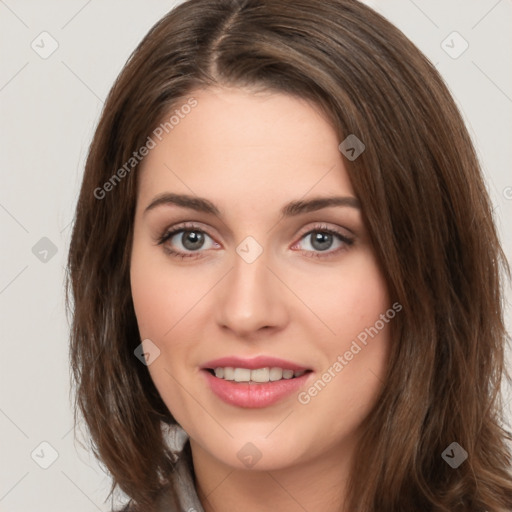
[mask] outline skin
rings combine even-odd
[[[161,353],[147,368],[168,409],[190,436],[198,492],[206,512],[235,512],[243,502],[244,512],[261,511],[261,503],[272,503],[272,508],[283,512],[308,510],[343,511],[346,478],[360,434],[359,427],[379,397],[389,354],[389,323],[306,405],[299,403],[296,392],[268,408],[248,409],[226,404],[210,391],[199,369],[206,361],[225,356],[252,357],[262,355],[279,357],[313,369],[303,389],[307,389],[350,348],[352,341],[391,307],[389,293],[358,208],[337,205],[283,219],[279,211],[288,201],[337,195],[355,197],[338,145],[342,141],[318,108],[307,101],[283,94],[222,87],[193,91],[198,104],[145,157],[140,172],[131,261],[131,288],[141,339],[151,339]],[[144,212],[155,197],[164,192],[201,196],[216,204],[223,218],[166,203]],[[192,222],[205,232],[205,243],[193,252],[183,245],[182,232],[158,246],[158,238],[182,222]],[[334,229],[354,240],[351,246],[333,237],[331,246],[321,252],[309,233],[319,225]],[[235,248],[249,235],[263,248],[263,253],[251,264],[238,255]],[[250,469],[236,455],[249,442],[256,446],[262,458]],[[179,260],[164,251],[165,246],[197,256]]]

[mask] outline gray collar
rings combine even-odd
[[[195,487],[191,454],[190,449],[189,437],[182,427],[176,424],[171,425],[162,423],[162,432],[164,440],[168,448],[175,456],[176,469],[171,482],[174,493],[170,489],[163,493],[158,502],[157,510],[160,512],[204,512]],[[173,494],[176,495],[178,502],[173,498]]]

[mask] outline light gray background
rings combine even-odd
[[[74,0],[70,1],[0,0],[0,56],[1,153],[0,224],[2,244],[0,255],[0,319],[2,356],[0,360],[1,395],[0,400],[0,511],[16,512],[70,510],[77,512],[111,510],[113,503],[104,502],[111,482],[90,453],[74,440],[69,394],[68,328],[63,299],[64,269],[72,219],[87,150],[106,95],[130,53],[152,25],[178,2],[168,1]],[[435,64],[447,82],[464,115],[482,161],[508,259],[512,255],[512,178],[511,174],[512,78],[510,71],[512,0],[384,0],[369,2],[405,32]],[[41,32],[47,31],[58,44],[57,50],[45,60],[30,46],[34,40],[39,52],[50,50],[52,40]],[[440,44],[453,54],[461,50],[463,41],[449,34],[456,30],[470,45],[457,59],[448,55]],[[45,236],[56,246],[57,254],[44,253]],[[41,442],[48,442],[59,455],[46,470],[39,464],[52,462],[51,449]],[[512,327],[510,305],[507,314],[508,327]]]

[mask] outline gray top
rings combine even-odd
[[[175,454],[176,470],[175,474],[172,479],[172,485],[174,493],[169,489],[163,493],[157,504],[157,511],[162,512],[204,512],[195,487],[192,462],[188,435],[180,425],[168,425],[162,422],[162,430],[166,444],[171,451]],[[173,494],[177,495],[178,503],[178,508],[175,500]]]

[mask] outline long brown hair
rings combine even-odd
[[[443,511],[512,511],[511,457],[500,398],[500,383],[507,374],[504,364],[505,334],[500,274],[510,275],[492,218],[492,209],[472,143],[457,108],[437,70],[403,34],[381,16],[355,0],[188,0],[171,11],[150,30],[128,61],[109,94],[89,152],[75,218],[68,262],[68,307],[73,311],[70,356],[76,390],[75,419],[81,411],[91,434],[94,451],[114,477],[111,493],[118,486],[147,511],[173,471],[172,459],[162,439],[161,422],[175,422],[134,351],[140,342],[130,291],[129,270],[137,184],[137,165],[125,165],[168,113],[180,106],[195,89],[216,85],[261,87],[311,100],[323,110],[342,140],[353,133],[367,146],[359,158],[345,163],[393,299],[404,306],[396,320],[389,370],[378,402],[362,426],[363,438],[354,461],[349,488],[349,508],[352,512]],[[468,459],[455,470],[441,455],[455,441],[468,453]],[[111,179],[124,166],[123,179]]]

